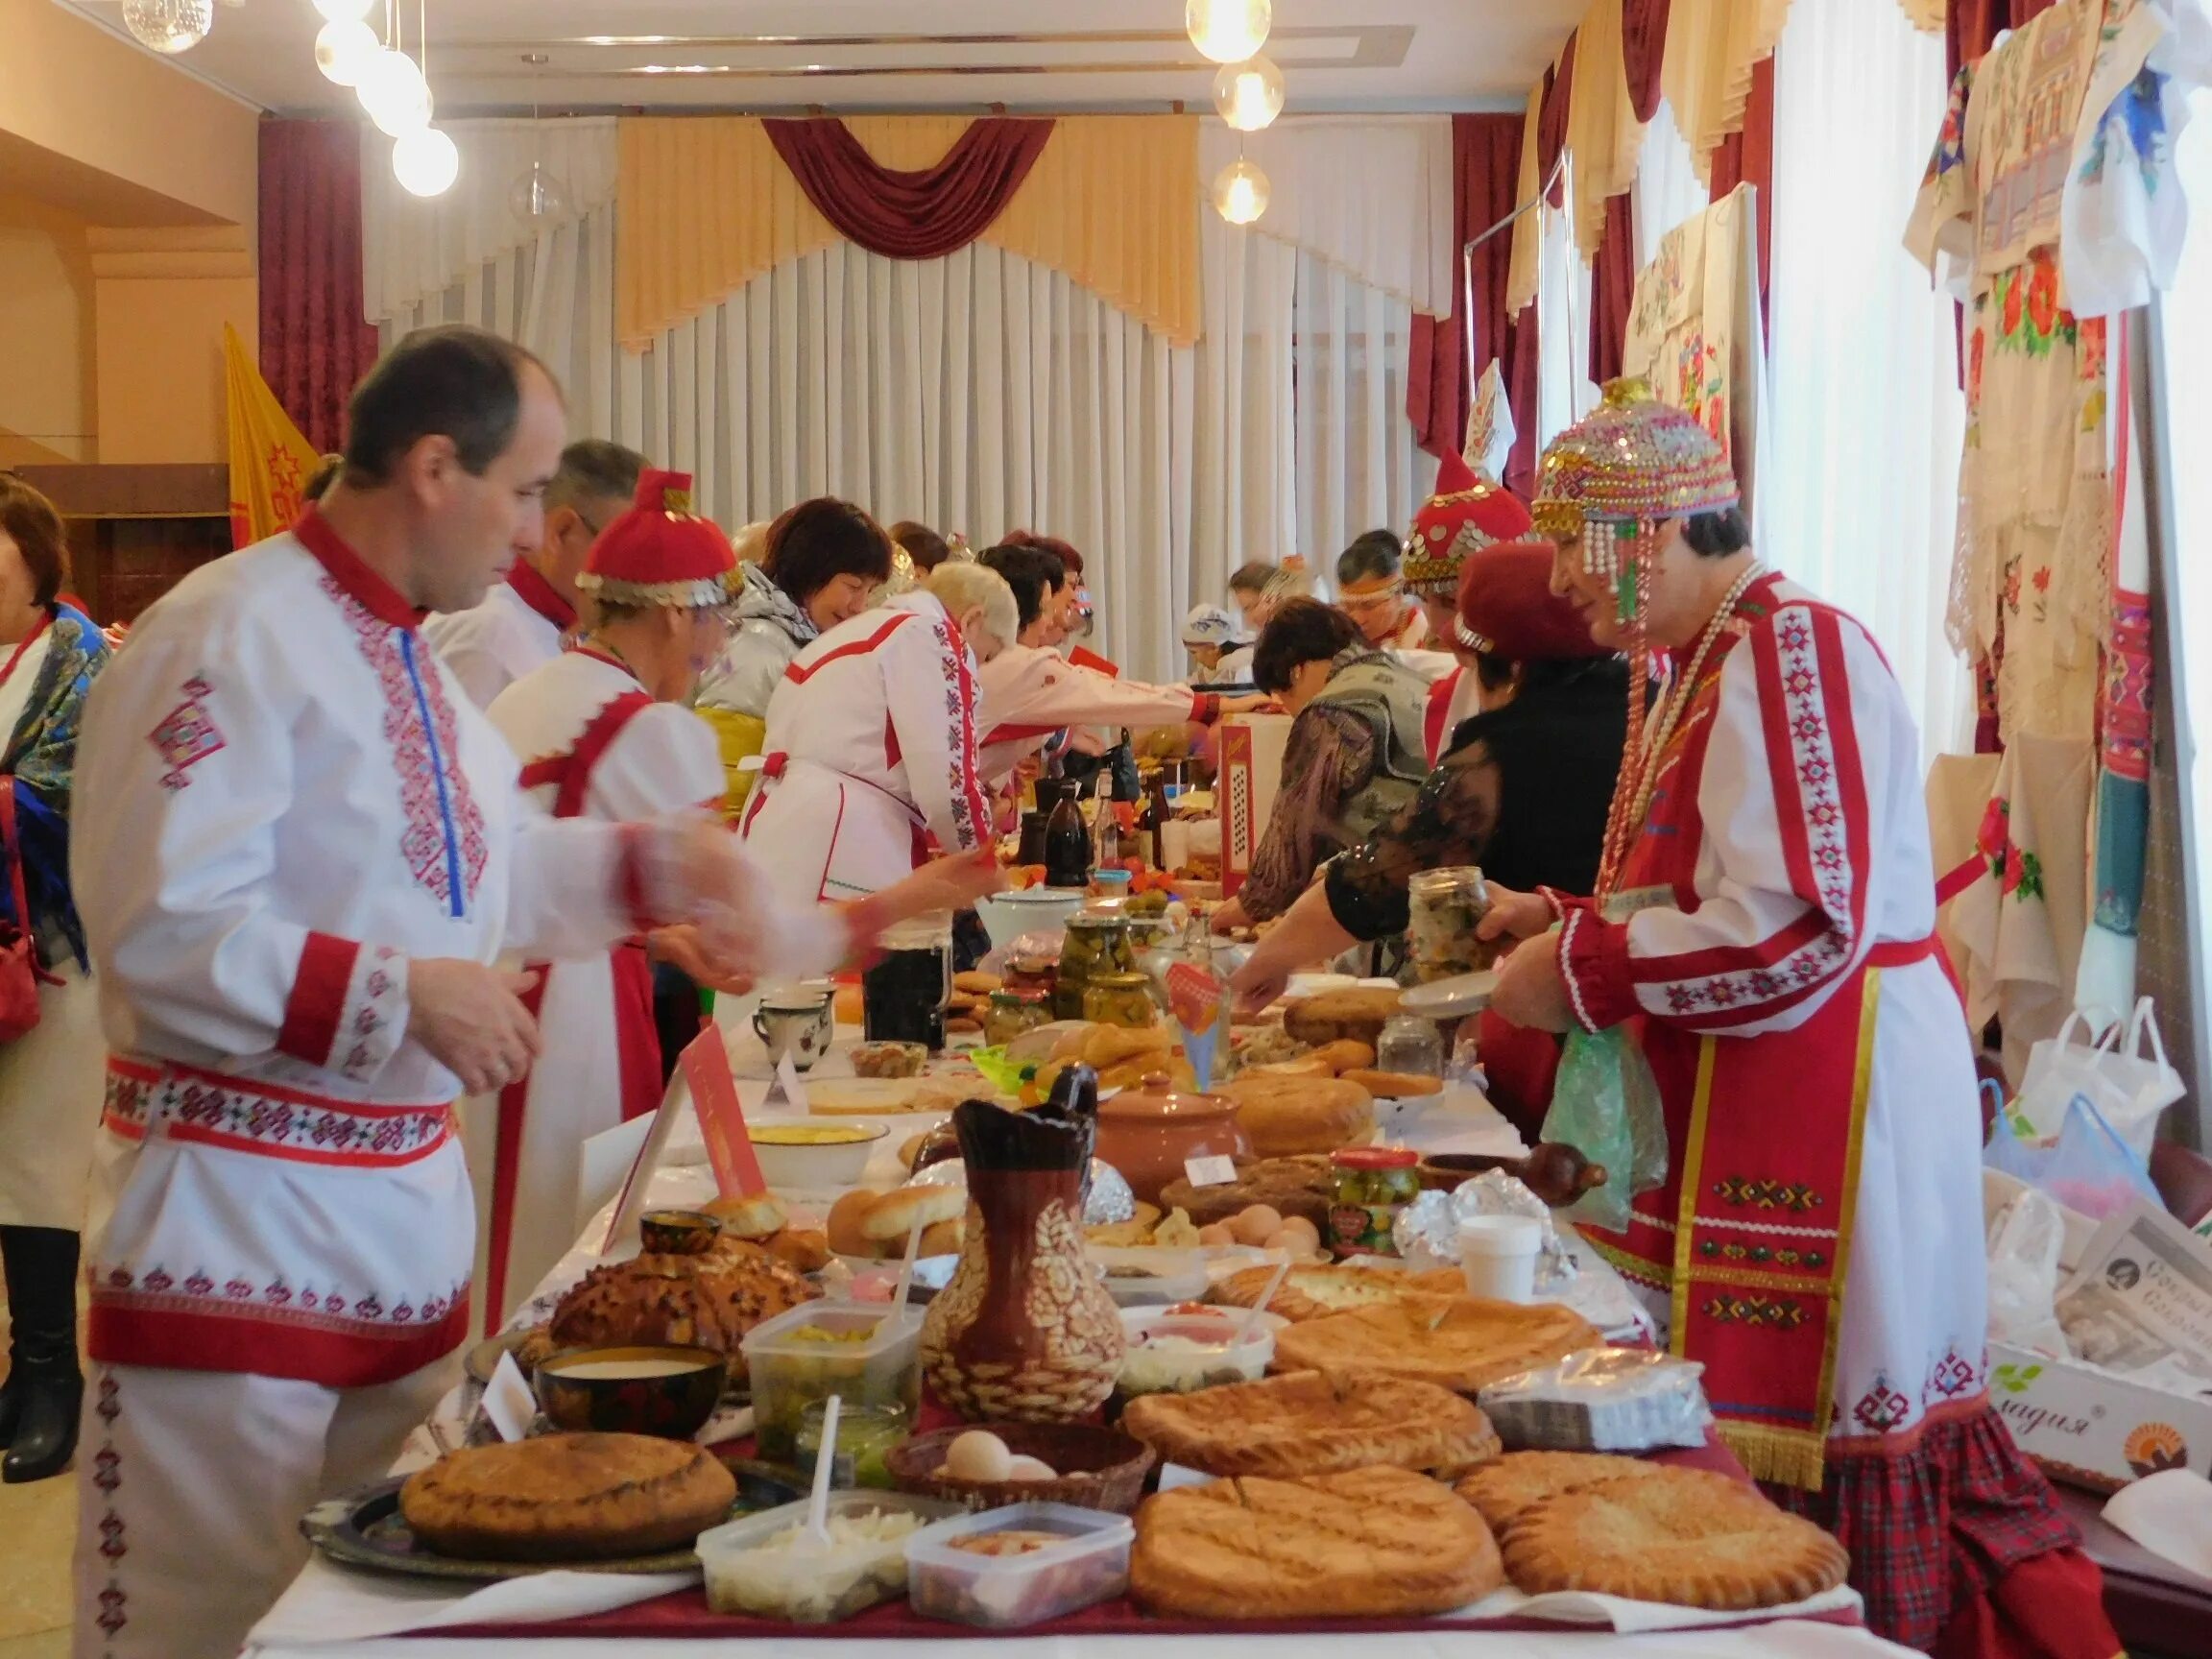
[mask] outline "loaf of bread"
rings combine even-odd
[[[1203,1226],[1225,1221],[1255,1205],[1268,1205],[1285,1217],[1303,1216],[1326,1237],[1328,1212],[1334,1200],[1334,1185],[1331,1165],[1326,1155],[1238,1161],[1236,1182],[1198,1188],[1180,1176],[1162,1190],[1161,1205],[1185,1211],[1193,1224]]]
[[[541,1562],[585,1561],[649,1554],[688,1547],[700,1532],[727,1519],[737,1495],[734,1478],[719,1460],[695,1444],[634,1434],[560,1433],[457,1451],[410,1478],[400,1490],[400,1513],[419,1542],[436,1553],[462,1559]]]
[[[742,1375],[741,1339],[758,1324],[820,1296],[796,1269],[759,1247],[722,1239],[711,1252],[698,1256],[646,1255],[595,1267],[559,1302],[549,1325],[558,1348],[659,1345],[704,1347],[724,1354],[733,1377]]]
[[[1283,1025],[1287,1036],[1316,1047],[1343,1040],[1357,1041],[1372,1048],[1376,1047],[1382,1027],[1400,1009],[1400,993],[1394,989],[1369,988],[1326,992],[1287,1005]]]
[[[1360,1086],[1338,1078],[1268,1076],[1238,1080],[1219,1091],[1237,1103],[1238,1119],[1250,1139],[1256,1157],[1267,1158],[1328,1153],[1367,1141],[1375,1127],[1373,1097]]]

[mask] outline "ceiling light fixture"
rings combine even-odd
[[[362,19],[334,19],[325,23],[316,37],[314,51],[317,67],[325,78],[340,86],[353,87],[368,60],[381,49],[373,30]]]
[[[1271,125],[1284,108],[1286,88],[1281,70],[1266,57],[1256,57],[1243,62],[1225,66],[1216,73],[1214,84],[1214,102],[1224,123],[1239,132],[1258,132]]]
[[[1232,225],[1244,226],[1258,221],[1264,213],[1270,198],[1270,184],[1263,171],[1251,161],[1240,156],[1236,162],[1223,169],[1213,181],[1212,194],[1214,204],[1223,219]]]
[[[189,50],[206,37],[212,26],[212,0],[123,0],[122,18],[132,36],[152,50],[166,55],[177,55]]]
[[[373,55],[360,68],[355,83],[356,95],[369,118],[382,132],[395,138],[428,125],[435,104],[425,80],[414,60],[396,48],[385,48]]]
[[[521,60],[531,67],[533,108],[533,161],[511,186],[508,199],[511,213],[527,228],[538,232],[567,217],[568,202],[565,186],[543,163],[538,74],[550,58],[543,52],[521,53]]]
[[[394,175],[404,189],[419,197],[435,197],[448,190],[458,178],[459,155],[453,140],[439,129],[424,126],[404,133],[396,140],[393,152]]]
[[[1264,44],[1271,27],[1271,0],[1186,0],[1186,27],[1191,42],[1205,58],[1219,63],[1240,63],[1256,56]]]

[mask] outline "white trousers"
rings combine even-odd
[[[233,1659],[249,1633],[305,1563],[309,1551],[298,1524],[317,1500],[379,1479],[457,1375],[455,1356],[387,1384],[346,1390],[252,1375],[98,1364],[88,1367],[78,1474],[80,1517],[75,1561],[75,1659]]]

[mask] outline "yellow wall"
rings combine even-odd
[[[235,228],[204,230],[91,230],[89,236],[97,300],[96,368],[99,459],[105,464],[217,462],[227,457],[222,328],[227,321],[249,342],[258,338],[257,291],[252,256]]]
[[[66,211],[27,197],[0,192],[0,466],[95,460],[95,285],[84,221]]]

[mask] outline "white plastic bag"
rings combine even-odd
[[[2077,1010],[2054,1038],[2034,1044],[2018,1098],[2009,1109],[2016,1134],[2029,1141],[2050,1141],[2061,1133],[2070,1101],[2082,1094],[2136,1156],[2148,1161],[2162,1113],[2186,1093],[2180,1077],[2167,1060],[2151,998],[2143,998],[2125,1025],[2115,1020],[2093,1044],[2087,1041],[2089,1018]],[[2075,1041],[2076,1025],[2083,1026],[2083,1041]],[[2142,1051],[2147,1037],[2150,1053]]]
[[[2029,1188],[1998,1214],[1988,1230],[1988,1324],[1991,1337],[2054,1358],[2068,1358],[2071,1352],[2054,1312],[2064,1228],[2060,1207],[2044,1192]]]

